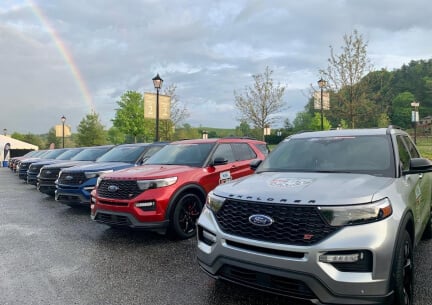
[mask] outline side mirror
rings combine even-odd
[[[424,158],[413,158],[411,159],[410,160],[410,166],[409,170],[403,172],[404,175],[411,174],[418,174],[428,172],[432,172],[432,161],[428,159]]]
[[[252,161],[251,160],[250,167],[253,171],[255,171],[262,162],[262,160],[260,159],[256,159]]]
[[[228,163],[228,160],[222,157],[216,157],[213,161],[211,165],[215,166],[219,165],[223,165]]]

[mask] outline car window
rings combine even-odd
[[[199,167],[203,166],[204,162],[207,158],[215,143],[178,143],[164,146],[162,149],[148,159],[144,164],[173,165],[186,165],[195,167]]]
[[[358,172],[376,175],[393,176],[394,174],[391,144],[387,136],[349,136],[347,137],[328,137],[306,138],[290,139],[279,144],[275,149],[259,167],[258,172],[262,170],[271,171],[278,171],[345,172]]]
[[[245,143],[232,143],[231,145],[235,156],[237,161],[249,160],[257,158],[256,154],[250,146],[249,144]]]
[[[111,147],[105,147],[103,148],[88,148],[82,151],[73,157],[72,156],[71,160],[76,161],[94,161],[101,156],[107,152]]]
[[[402,136],[396,136],[398,148],[399,158],[403,170],[409,170],[409,166],[410,156],[409,152],[406,147],[402,138]]]
[[[266,144],[253,144],[256,148],[260,150],[264,155],[265,156],[267,156],[269,152],[269,150]]]
[[[417,150],[414,144],[411,139],[407,136],[403,136],[403,141],[404,141],[407,148],[412,159],[413,158],[419,158],[420,156],[420,155]]]
[[[126,146],[119,146],[115,147],[103,155],[99,158],[98,158],[97,162],[124,162],[135,163],[139,158],[145,149],[147,149],[147,146],[141,146],[143,145],[137,146],[128,145]]]
[[[219,144],[215,151],[213,156],[213,160],[217,158],[220,158],[227,159],[229,163],[231,162],[235,162],[236,160],[231,144],[223,143],[221,144]]]

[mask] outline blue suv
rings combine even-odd
[[[161,149],[167,143],[139,143],[137,144],[128,144],[118,145],[102,156],[97,159],[95,163],[67,168],[62,170],[57,181],[57,188],[55,194],[55,199],[60,202],[72,206],[83,205],[90,206],[90,194],[96,185],[97,179],[101,174],[115,171],[139,165],[146,161],[149,157]]]

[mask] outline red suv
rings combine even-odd
[[[204,205],[207,193],[220,184],[249,175],[253,173],[250,164],[252,160],[259,159],[264,160],[269,151],[265,142],[247,138],[224,138],[222,139],[194,140],[186,140],[174,142],[166,146],[147,160],[144,165],[115,172],[104,174],[99,178],[96,189],[92,192],[91,205],[91,216],[93,220],[114,227],[126,227],[136,229],[145,229],[165,233],[169,233],[181,239],[189,238],[195,235],[197,219]]]

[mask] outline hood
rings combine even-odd
[[[394,179],[387,177],[380,177],[362,174],[328,173],[302,173],[284,172],[280,173],[268,172],[264,172],[246,177],[225,185],[221,185],[214,190],[215,195],[256,201],[293,204],[335,205],[358,204],[372,201],[374,195],[390,185]]]
[[[142,165],[111,173],[104,174],[103,178],[114,179],[149,179],[164,178],[168,177],[177,176],[181,174],[199,169],[204,170],[201,168],[192,167],[180,165]]]
[[[57,163],[44,166],[45,169],[51,169],[64,168],[81,165],[93,163],[95,161],[65,161],[63,162]]]
[[[68,161],[66,160],[58,160],[54,159],[52,160],[48,160],[35,162],[31,165],[36,166],[34,165],[42,167],[43,166],[50,165],[56,163],[63,163]]]
[[[75,166],[72,168],[66,170],[63,172],[94,172],[110,170],[116,171],[134,166],[134,164],[122,162],[97,162],[93,163],[79,166]]]

